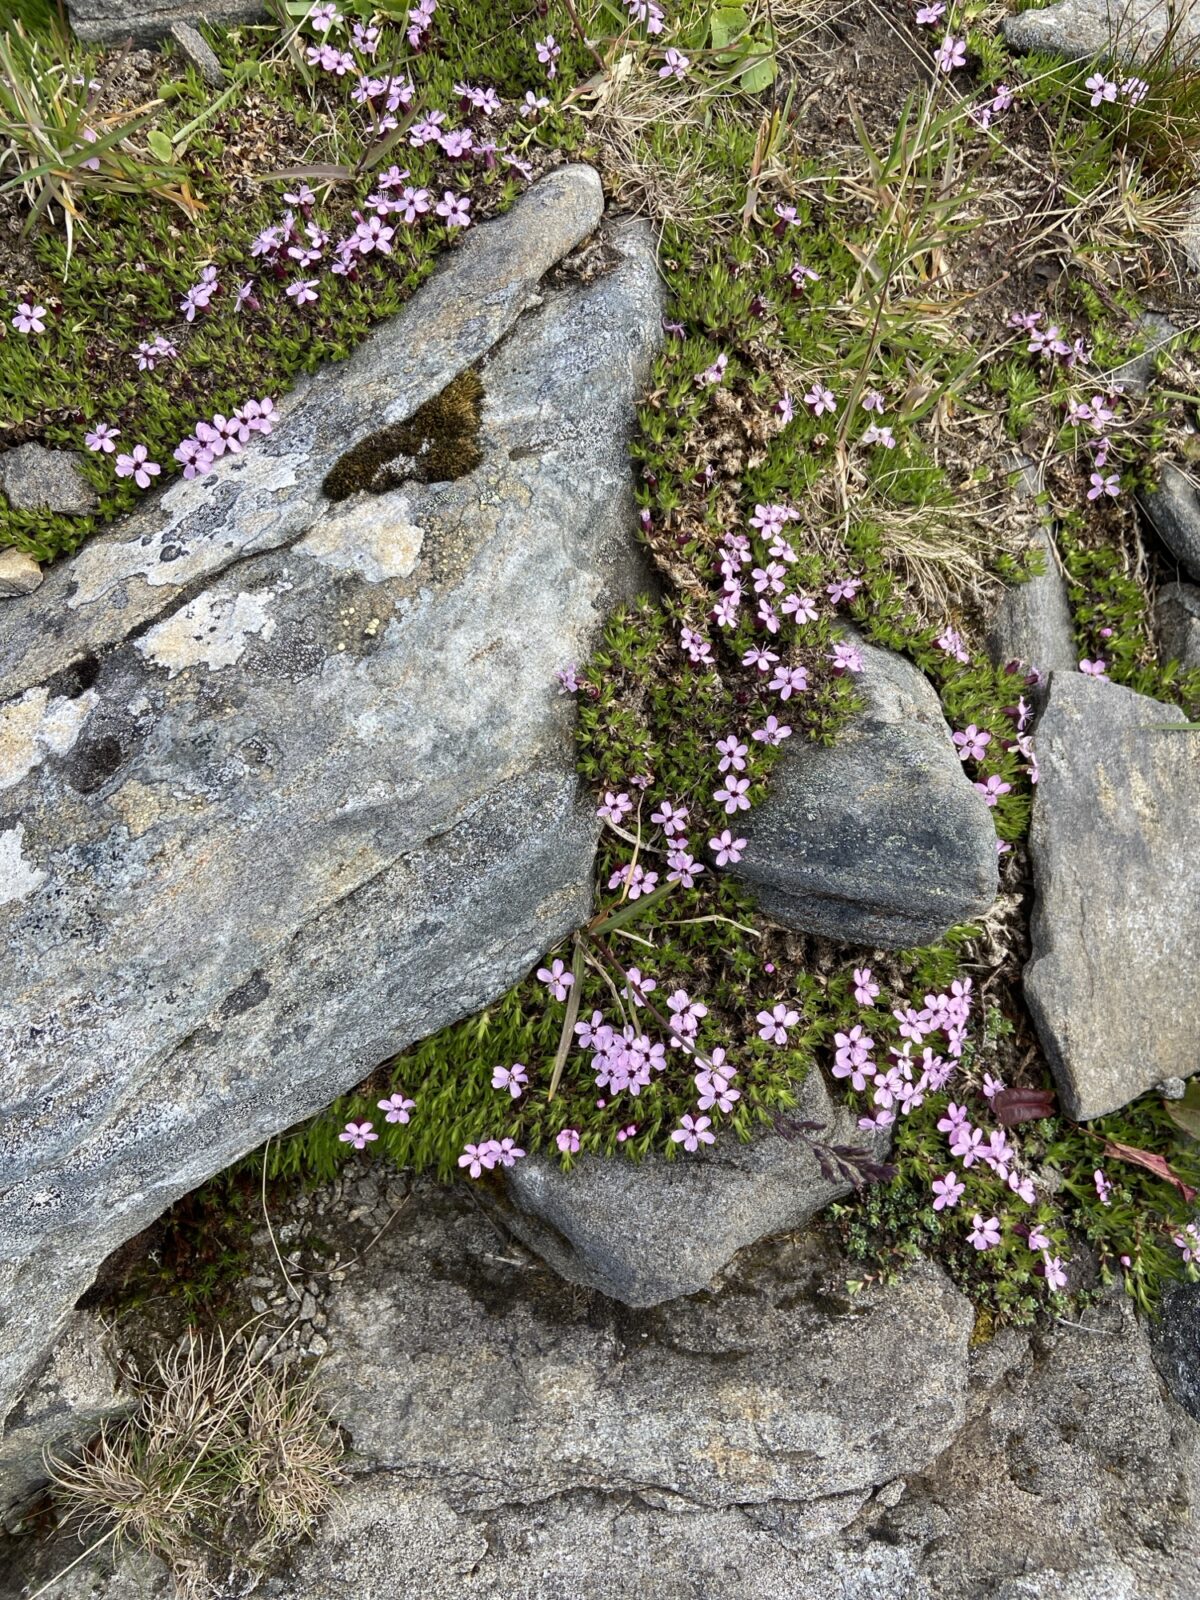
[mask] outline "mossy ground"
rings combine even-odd
[[[494,85],[507,106],[503,131],[536,169],[569,155],[600,162],[610,196],[659,220],[671,328],[643,404],[633,451],[646,543],[663,581],[664,599],[611,619],[602,647],[579,673],[580,771],[599,793],[648,779],[632,829],[642,862],[661,869],[662,838],[648,819],[662,801],[688,805],[696,840],[736,824],[713,802],[715,741],[735,732],[745,745],[751,800],[762,798],[776,751],[747,735],[770,709],[740,657],[764,637],[745,620],[724,631],[708,625],[722,540],[766,504],[792,506],[793,583],[822,601],[815,622],[781,621],[769,645],[810,682],[785,708],[795,736],[830,741],[858,702],[854,678],[829,659],[845,623],[911,658],[937,686],[949,722],[991,732],[988,757],[970,770],[1008,785],[993,813],[1005,856],[1000,900],[984,928],[955,930],[935,949],[894,955],[839,949],[759,924],[745,895],[712,868],[602,935],[606,953],[707,1004],[699,1042],[737,1061],[741,1099],[729,1114],[711,1113],[722,1137],[748,1136],[786,1110],[804,1073],[829,1067],[834,1032],[865,1023],[882,1049],[899,1040],[891,1010],[969,976],[983,997],[952,1094],[977,1105],[985,1071],[1014,1087],[1050,1084],[1020,993],[1029,884],[1024,845],[1032,798],[1028,756],[1014,742],[1013,707],[1027,685],[1023,672],[988,665],[979,646],[982,619],[1002,584],[1022,578],[1037,514],[1056,519],[1082,656],[1105,656],[1113,680],[1198,710],[1200,677],[1158,660],[1149,609],[1165,561],[1140,530],[1130,495],[1163,453],[1182,453],[1193,421],[1198,340],[1187,328],[1155,357],[1161,381],[1124,405],[1110,460],[1123,493],[1089,502],[1089,433],[1065,417],[1146,344],[1141,309],[1177,309],[1179,282],[1169,231],[1200,135],[1196,74],[1153,63],[1142,103],[1091,107],[1084,65],[1008,56],[993,7],[959,6],[955,26],[969,43],[968,67],[947,78],[931,69],[933,40],[903,11],[782,4],[730,28],[696,0],[672,12],[666,35],[649,41],[614,5],[582,6],[604,73],[557,4],[504,17],[471,0],[442,22],[435,47],[404,61],[424,100],[447,107],[460,79]],[[113,93],[164,97],[158,125],[170,136],[196,124],[179,155],[206,210],[190,223],[164,204],[129,207],[111,199],[91,207],[68,274],[62,238],[49,230],[0,274],[0,298],[29,290],[55,311],[48,340],[0,339],[0,385],[17,400],[1,438],[78,446],[85,424],[113,419],[163,461],[199,416],[284,387],[301,371],[342,355],[415,289],[451,238],[436,228],[299,313],[267,282],[261,311],[235,315],[228,295],[194,328],[179,324],[176,304],[207,262],[229,263],[228,283],[253,273],[248,241],[279,214],[282,183],[261,180],[264,168],[361,158],[368,139],[339,86],[302,72],[273,29],[241,29],[215,41],[236,89],[221,106],[193,74],[137,57]],[[573,1127],[584,1151],[637,1156],[661,1149],[696,1095],[687,1069],[657,1075],[639,1096],[602,1104],[584,1053],[571,1053],[553,1099],[547,1093],[565,1010],[533,975],[485,1011],[428,1039],[265,1152],[271,1174],[325,1176],[344,1161],[387,1158],[450,1176],[465,1142],[504,1135],[535,1151]],[[1083,1129],[1056,1115],[1018,1130],[1023,1167],[1038,1174],[1038,1202],[1027,1214],[1076,1265],[1071,1291],[1117,1273],[1146,1307],[1182,1265],[1170,1238],[1190,1213],[1181,1191],[1146,1168],[1103,1158],[1104,1138],[1166,1158],[1186,1181],[1200,1182],[1200,1150],[1154,1095]],[[1005,1209],[1001,1181],[976,1167],[959,1211],[934,1213],[929,1182],[953,1166],[936,1125],[950,1096],[936,1093],[896,1126],[897,1177],[840,1211],[845,1241],[865,1277],[931,1249],[991,1313],[1024,1320],[1057,1303],[1014,1222],[985,1254],[966,1245],[964,1213]],[[91,522],[0,513],[0,541],[51,558],[134,504],[138,492],[94,462],[102,508]],[[1034,309],[1093,348],[1087,367],[1040,361],[1006,319]],[[580,1014],[633,1012],[594,945],[576,953]],[[131,369],[135,342],[163,331],[179,337],[180,358],[150,375]],[[602,907],[620,902],[609,875],[629,861],[630,839],[607,830],[597,866]],[[1015,449],[1042,468],[1041,508],[1022,507],[1009,485]],[[759,1039],[754,1015],[783,1001],[800,1015],[784,1049]],[[521,185],[495,170],[473,186],[479,218],[510,203]],[[896,448],[865,447],[863,397],[881,393]],[[336,228],[366,186],[322,189],[319,220]],[[490,1085],[494,1066],[525,1063],[532,1085],[517,1102]],[[1004,82],[1017,89],[1015,104],[984,129],[969,114]],[[869,963],[884,993],[868,1013],[854,1002],[851,972]],[[370,1119],[381,1136],[365,1156],[338,1140],[345,1122]],[[399,1091],[417,1102],[408,1124],[386,1124],[376,1102]],[[564,48],[551,84],[532,44],[551,31]],[[658,76],[666,43],[693,57],[684,81]],[[514,110],[528,89],[553,101],[544,118],[521,125]],[[690,662],[678,642],[685,626],[711,640],[711,662]],[[453,176],[421,150],[405,156],[431,188]],[[801,398],[817,382],[836,393],[837,410],[817,417]],[[827,586],[853,574],[853,599],[831,606]],[[1091,1174],[1102,1164],[1115,1188],[1103,1205]],[[965,661],[941,644],[949,627],[963,640]],[[697,379],[723,358],[719,382]]]

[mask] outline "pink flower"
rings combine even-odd
[[[995,1095],[1004,1089],[1003,1081],[985,1072],[982,1084],[982,1092],[989,1101],[993,1100]]]
[[[710,1131],[711,1119],[706,1116],[693,1117],[685,1114],[681,1118],[679,1127],[670,1134],[671,1142],[681,1143],[686,1151],[693,1152],[702,1144],[715,1144],[715,1137]]]
[[[318,300],[318,280],[299,280],[287,288],[286,295],[293,300],[297,307]]]
[[[778,746],[783,740],[791,735],[793,729],[788,725],[779,723],[778,719],[772,714],[767,717],[762,728],[753,730],[752,734],[753,740],[772,746]]]
[[[1101,658],[1094,660],[1083,658],[1078,665],[1081,673],[1097,678],[1102,678],[1106,676],[1106,662]]]
[[[861,1006],[873,1006],[875,999],[880,993],[879,985],[873,981],[871,967],[855,968],[853,974],[855,1000]]]
[[[377,1140],[379,1135],[373,1131],[373,1123],[367,1120],[360,1123],[348,1122],[338,1137],[340,1142],[348,1143],[358,1150],[364,1149],[369,1142]]]
[[[1096,71],[1085,82],[1085,88],[1092,93],[1090,103],[1093,107],[1097,107],[1103,102],[1115,103],[1118,93],[1118,85],[1105,77],[1103,73]]]
[[[837,578],[828,586],[826,591],[835,606],[843,601],[848,603],[854,599],[860,586],[860,579],[853,577]]]
[[[468,1143],[464,1146],[464,1152],[458,1159],[458,1167],[469,1169],[469,1176],[473,1179],[479,1178],[484,1170],[492,1170],[496,1164],[499,1156],[499,1146],[495,1140],[490,1140],[478,1144]]]
[[[985,758],[987,745],[991,742],[992,735],[988,731],[979,729],[972,722],[964,730],[954,732],[953,741],[956,746],[961,760],[981,761]]]
[[[377,1102],[378,1108],[386,1113],[385,1120],[389,1123],[407,1124],[410,1120],[410,1114],[415,1105],[415,1101],[399,1092],[395,1092],[388,1098]]]
[[[734,838],[730,830],[725,828],[720,835],[709,840],[709,846],[715,853],[716,866],[722,867],[739,862],[747,843],[746,838]]]
[[[809,688],[807,670],[802,666],[791,668],[779,664],[768,687],[778,692],[780,699],[786,701],[795,693],[806,692]]]
[[[580,1148],[580,1135],[577,1129],[571,1128],[564,1128],[556,1136],[556,1145],[560,1152],[572,1154],[577,1153]]]
[[[836,400],[831,390],[816,381],[810,390],[803,397],[804,401],[811,409],[815,417],[819,419],[826,411],[831,414],[836,411]]]
[[[11,320],[11,324],[15,330],[24,335],[45,333],[45,326],[42,319],[48,314],[44,306],[25,301],[20,304],[16,313]]]
[[[1120,482],[1119,475],[1115,474],[1103,475],[1097,471],[1090,473],[1089,481],[1091,485],[1087,492],[1087,500],[1093,501],[1104,495],[1111,497],[1117,497],[1120,493]]]
[[[728,364],[728,355],[722,352],[715,358],[714,362],[695,377],[696,384],[702,387],[713,387],[718,386],[723,382]]]
[[[799,1014],[782,1003],[777,1005],[770,1011],[765,1010],[758,1012],[756,1020],[760,1024],[759,1035],[763,1040],[785,1046],[789,1040],[787,1030],[799,1021]]]
[[[519,1099],[524,1089],[528,1084],[528,1078],[525,1066],[520,1063],[514,1063],[511,1067],[497,1066],[493,1069],[492,1087],[498,1089],[507,1089],[514,1100]]]
[[[976,791],[980,793],[989,807],[995,807],[1000,797],[1011,791],[1011,785],[1003,781],[999,776],[994,774],[984,782],[975,782],[973,786]]]
[[[861,651],[854,645],[845,641],[834,643],[833,649],[829,657],[834,671],[839,674],[846,672],[856,674],[863,671],[864,663]]]
[[[955,1207],[965,1191],[965,1184],[957,1180],[955,1175],[953,1171],[947,1173],[944,1179],[935,1179],[932,1184],[932,1189],[936,1197],[932,1208],[936,1211]]]
[[[727,814],[732,815],[741,810],[751,809],[747,793],[749,786],[749,779],[728,777],[724,787],[713,791],[713,799],[723,804]]]
[[[622,818],[633,810],[633,803],[627,792],[615,793],[606,790],[603,802],[597,809],[596,813],[597,817],[616,823],[620,822]]]
[[[969,663],[970,658],[961,635],[954,628],[946,628],[935,642],[937,647],[963,664]]]
[[[162,472],[159,464],[148,459],[148,452],[145,445],[136,445],[131,454],[120,454],[117,458],[115,470],[118,477],[132,477],[137,485],[144,489],[149,487],[152,478]]]
[[[977,1251],[984,1251],[993,1247],[999,1243],[1001,1233],[999,1219],[993,1216],[985,1219],[977,1212],[973,1218],[973,1227],[967,1238]]]
[[[85,445],[91,450],[112,454],[115,449],[113,441],[120,436],[117,428],[100,422],[94,429],[85,435]]]
[[[741,772],[746,770],[746,757],[748,746],[740,742],[732,735],[716,742],[716,748],[721,757],[718,770],[723,773],[730,770]]]
[[[1054,1291],[1060,1290],[1067,1285],[1067,1277],[1061,1258],[1051,1256],[1048,1251],[1043,1251],[1043,1269],[1049,1288]]]
[[[513,1167],[516,1161],[525,1157],[526,1152],[521,1148],[517,1147],[514,1140],[510,1138],[505,1138],[500,1141],[489,1141],[493,1145],[496,1162],[505,1167]]]
[[[942,0],[932,0],[932,2],[924,5],[918,9],[915,15],[915,22],[921,26],[929,26],[935,24],[945,14],[946,6]]]
[[[442,217],[447,228],[467,228],[470,224],[469,212],[471,204],[470,198],[465,196],[460,197],[447,189],[435,208],[436,215]]]
[[[1096,1169],[1093,1175],[1094,1183],[1098,1197],[1103,1205],[1107,1207],[1112,1205],[1112,1186],[1102,1169]]]
[[[952,34],[947,34],[935,54],[934,59],[939,69],[947,74],[964,65],[966,60],[966,40],[956,39]]]
[[[550,968],[543,967],[538,970],[536,975],[538,979],[547,985],[556,1000],[563,1001],[567,998],[567,992],[575,981],[572,973],[566,970],[562,959],[555,959]]]
[[[1048,1249],[1050,1240],[1041,1225],[1036,1225],[1029,1230],[1027,1243],[1030,1250],[1034,1252],[1041,1252]]]
[[[674,48],[667,48],[664,64],[659,70],[658,76],[663,79],[673,77],[682,80],[690,65],[690,59],[686,55]]]

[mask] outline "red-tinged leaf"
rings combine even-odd
[[[998,1091],[992,1099],[992,1110],[1002,1127],[1011,1127],[1023,1122],[1042,1119],[1053,1115],[1056,1109],[1056,1098],[1053,1090],[1017,1087]]]
[[[1176,1187],[1189,1205],[1195,1200],[1197,1191],[1180,1177],[1165,1158],[1157,1154],[1126,1145],[1116,1141],[1105,1139],[1104,1143],[1105,1153],[1127,1162],[1141,1166]]]

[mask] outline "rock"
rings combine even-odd
[[[1147,61],[1154,55],[1174,28],[1171,56],[1178,61],[1188,59],[1200,37],[1200,19],[1191,6],[1177,7],[1168,0],[1129,0],[1115,9],[1110,0],[1063,0],[1057,5],[1021,11],[1005,18],[1003,28],[1009,43],[1018,51],[1043,51],[1070,59],[1113,58],[1124,61]]]
[[[170,25],[169,34],[184,59],[197,70],[201,77],[210,87],[221,89],[226,81],[225,74],[214,51],[193,25],[185,21],[176,21]]]
[[[0,551],[0,599],[19,597],[33,593],[43,582],[43,574],[39,565],[31,556],[14,549]]]
[[[1158,485],[1154,489],[1141,492],[1138,503],[1161,539],[1192,579],[1200,580],[1200,498],[1190,477],[1172,462],[1163,461]]]
[[[1179,661],[1185,669],[1200,669],[1200,588],[1177,583],[1165,586],[1159,591],[1155,611],[1155,618],[1164,659]]]
[[[73,32],[85,43],[117,42],[130,38],[142,43],[165,37],[176,22],[225,26],[266,19],[267,9],[262,0],[69,0],[68,10]]]
[[[1182,719],[1179,710],[1109,682],[1055,673],[1035,735],[1041,774],[1034,801],[1030,846],[1036,900],[1031,925],[1032,955],[1023,977],[1026,997],[1068,1116],[1083,1121],[1118,1109],[1166,1077],[1188,1077],[1200,1067],[1200,991],[1194,983],[1200,952],[1200,738],[1162,729]]]
[[[507,1227],[562,1277],[636,1307],[650,1306],[704,1289],[741,1248],[769,1235],[801,1228],[828,1203],[848,1193],[851,1185],[823,1179],[814,1155],[802,1140],[771,1132],[744,1143],[730,1138],[682,1160],[653,1156],[641,1161],[580,1157],[567,1174],[553,1159],[532,1156],[504,1174],[504,1187],[495,1203]],[[818,1070],[812,1070],[801,1088],[796,1118],[823,1124],[822,1142],[862,1145],[865,1141],[844,1107],[835,1107]],[[869,1146],[877,1160],[884,1156],[886,1145]]]
[[[1113,370],[1112,380],[1129,394],[1140,396],[1146,393],[1154,380],[1156,358],[1165,349],[1169,349],[1175,341],[1185,336],[1163,313],[1143,312],[1136,320],[1146,339],[1145,347],[1140,353]]]
[[[107,1349],[107,1331],[92,1313],[73,1312],[55,1348],[17,1410],[10,1416],[0,1448],[0,1527],[9,1524],[31,1494],[45,1481],[44,1450],[69,1450],[84,1442],[105,1420],[123,1413],[131,1402],[119,1389],[115,1367]]]
[[[79,470],[79,456],[75,452],[53,449],[31,442],[0,453],[0,489],[12,509],[22,511],[49,511],[64,514],[85,514],[95,509],[99,499]]]
[[[637,397],[660,338],[661,298],[648,226],[612,228],[613,271],[533,295],[542,275],[598,223],[603,202],[597,174],[577,166],[548,175],[504,217],[473,230],[407,308],[355,351],[287,396],[274,434],[204,478],[178,482],[50,575],[0,638],[0,1300],[0,1396],[11,1397],[106,1254],[190,1188],[341,1093],[402,1047],[497,997],[589,912],[596,822],[575,771],[572,703],[555,692],[554,670],[588,654],[609,611],[644,591],[627,448]],[[433,411],[457,417],[460,477],[427,483],[411,476],[331,502],[321,484],[344,467],[410,431],[403,421],[477,367],[483,391],[465,377]]]
[[[1061,1600],[1183,1600],[1200,1592],[1194,1523],[1200,1429],[1161,1389],[1146,1336],[1127,1303],[1088,1307],[1081,1327],[1051,1324],[1033,1335],[1009,1328],[968,1350],[972,1311],[936,1268],[919,1263],[895,1283],[843,1293],[849,1267],[814,1230],[743,1251],[715,1289],[643,1312],[564,1286],[515,1248],[504,1249],[466,1192],[422,1183],[365,1260],[331,1294],[331,1348],[322,1369],[332,1412],[353,1440],[346,1496],[312,1544],[298,1548],[254,1589],[265,1600],[395,1600],[577,1600],[584,1594],[610,1600]],[[53,1587],[54,1600],[169,1600],[172,1590],[162,1566],[130,1556],[114,1578],[75,1569]],[[79,1547],[52,1560],[12,1548],[2,1600],[17,1600],[24,1575],[44,1583]]]
[[[1016,660],[1047,675],[1051,670],[1073,671],[1079,662],[1074,639],[1074,627],[1066,587],[1050,531],[1042,519],[1035,528],[1031,543],[1040,552],[1044,572],[1006,588],[988,624],[986,643],[991,658],[998,666]],[[1032,463],[1022,458],[1017,462],[1017,497],[1037,516],[1033,501],[1039,489],[1038,475]]]
[[[1159,1319],[1152,1327],[1153,1349],[1156,1368],[1174,1398],[1192,1417],[1200,1419],[1200,1283],[1186,1282],[1173,1287],[1164,1298]]]
[[[915,947],[939,939],[946,930],[989,909],[997,889],[995,834],[989,809],[964,773],[934,689],[915,666],[890,652],[863,645],[865,669],[857,683],[867,704],[828,748],[792,739],[773,773],[767,801],[738,826],[750,842],[735,873],[755,890],[763,912],[784,925],[848,943],[894,948]]]

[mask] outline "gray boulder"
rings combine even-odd
[[[244,22],[265,20],[268,10],[261,0],[69,0],[68,11],[73,30],[84,43],[118,42],[131,37],[138,43],[152,41],[168,34],[175,22],[228,26]]]
[[[995,607],[987,629],[986,642],[991,659],[1000,666],[1014,660],[1033,667],[1044,675],[1053,670],[1073,671],[1077,664],[1073,621],[1065,582],[1047,520],[1039,515],[1035,502],[1041,486],[1037,467],[1025,457],[1018,457],[1014,465],[1016,498],[1030,517],[1035,519],[1030,545],[1040,553],[1044,571],[1024,582],[1008,586]]]
[[[1155,618],[1164,659],[1177,660],[1187,669],[1200,668],[1200,589],[1186,584],[1170,584],[1159,591],[1155,611]]]
[[[1124,4],[1108,0],[1063,0],[1057,5],[1025,10],[1005,18],[1004,31],[1008,40],[1018,51],[1044,51],[1070,59],[1113,58],[1124,61],[1148,60],[1162,44],[1174,24],[1172,56],[1184,60],[1200,38],[1200,18],[1191,4],[1175,5],[1169,0],[1125,0]]]
[[[1195,1529],[1199,1427],[1165,1394],[1151,1363],[1148,1337],[1126,1301],[1088,1307],[1080,1327],[1063,1322],[971,1342],[972,1309],[937,1269],[920,1262],[896,1282],[846,1292],[851,1267],[813,1230],[743,1251],[713,1289],[643,1312],[561,1284],[514,1244],[504,1245],[466,1192],[392,1177],[385,1204],[359,1206],[364,1179],[330,1189],[326,1224],[367,1211],[354,1236],[339,1234],[355,1264],[329,1278],[322,1297],[331,1351],[322,1368],[331,1410],[352,1441],[349,1488],[331,1520],[254,1589],[267,1600],[339,1600],[350,1590],[365,1600],[581,1600],[983,1600],[1183,1600],[1200,1592]],[[54,1600],[169,1600],[172,1585],[159,1564],[126,1557],[115,1577],[78,1568],[54,1585]],[[27,1543],[0,1553],[0,1597],[16,1600],[66,1565],[80,1547],[47,1551]]]
[[[1163,729],[1182,720],[1179,710],[1108,682],[1054,673],[1036,735],[1040,774],[1033,810],[1030,849],[1036,898],[1031,925],[1032,955],[1023,977],[1026,997],[1068,1116],[1085,1120],[1116,1110],[1166,1078],[1187,1078],[1200,1067],[1200,990],[1194,982],[1200,950],[1200,738]]]
[[[914,947],[938,939],[951,927],[986,911],[995,897],[998,880],[994,828],[988,807],[965,775],[934,689],[915,666],[891,652],[863,645],[865,669],[857,683],[867,704],[829,748],[791,739],[773,773],[768,799],[738,826],[750,841],[735,874],[754,889],[763,912],[783,925],[849,943],[888,948]]]
[[[0,1259],[0,1411],[35,1364],[104,1256],[190,1188],[344,1091],[398,1049],[496,997],[589,912],[596,820],[576,774],[571,703],[556,693],[554,670],[588,653],[609,610],[644,590],[627,450],[636,401],[662,331],[653,239],[643,224],[612,229],[613,270],[593,283],[535,292],[544,272],[600,222],[602,190],[593,170],[574,166],[546,176],[507,216],[471,232],[409,306],[341,364],[317,374],[285,399],[276,431],[203,479],[176,483],[14,605],[0,645]],[[435,414],[443,423],[436,456],[413,439]],[[393,470],[376,464],[398,448],[416,451]]]
[[[768,1235],[799,1229],[833,1200],[848,1193],[851,1185],[823,1178],[811,1149],[801,1139],[770,1132],[744,1144],[729,1136],[696,1153],[671,1160],[655,1155],[640,1161],[581,1157],[567,1174],[555,1160],[531,1156],[504,1174],[504,1188],[493,1201],[508,1229],[566,1279],[636,1307],[651,1306],[704,1288],[740,1249]],[[827,1144],[865,1145],[878,1160],[888,1145],[882,1134],[867,1142],[844,1107],[835,1106],[816,1068],[803,1083],[794,1117],[824,1125],[814,1136]]]
[[[1161,539],[1191,578],[1200,581],[1200,497],[1192,480],[1188,474],[1171,462],[1162,462],[1160,480],[1154,489],[1143,492],[1139,497],[1142,509]]]
[[[48,511],[66,514],[85,514],[95,509],[99,499],[80,472],[78,454],[70,451],[51,449],[35,442],[12,448],[0,453],[0,489],[12,509],[31,512]]]
[[[169,30],[170,37],[183,59],[193,67],[210,87],[219,89],[225,85],[226,78],[218,58],[210,45],[189,21],[173,21]]]

